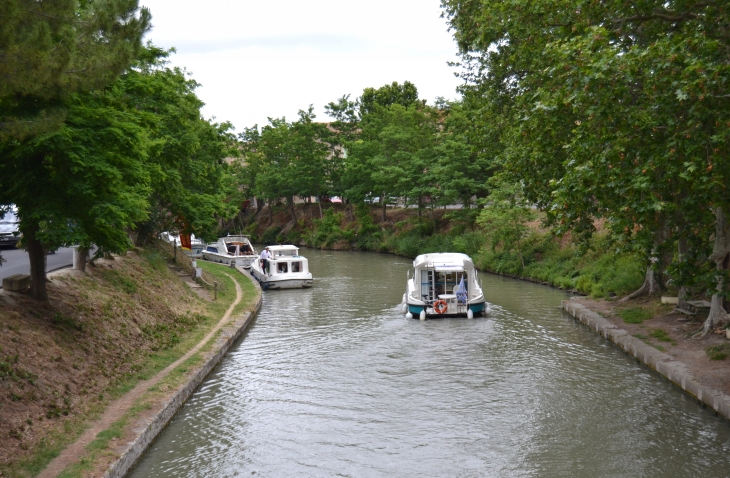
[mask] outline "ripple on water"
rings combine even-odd
[[[723,476],[729,464],[730,434],[728,425],[557,309],[565,294],[550,288],[483,275],[485,294],[494,302],[493,313],[484,319],[405,320],[398,310],[409,261],[381,254],[307,251],[316,283],[311,290],[265,292],[262,309],[246,336],[207,379],[136,468],[131,476],[232,476],[255,473],[267,476],[566,476]]]

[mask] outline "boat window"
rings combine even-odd
[[[282,262],[277,264],[277,272],[280,273],[287,273],[288,271],[288,263],[284,262]]]
[[[208,246],[206,250],[209,252],[218,253],[218,251],[216,247]]]
[[[454,288],[457,284],[457,273],[449,271],[443,271],[437,273],[437,281],[435,285],[436,295],[452,293]]]
[[[425,270],[421,270],[421,297],[425,296],[429,299],[433,299],[431,292],[431,282],[429,279],[429,271]]]
[[[300,262],[292,262],[291,265],[291,272],[293,273],[297,273],[302,271],[302,263]]]

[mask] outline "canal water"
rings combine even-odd
[[[316,282],[311,290],[265,291],[262,309],[243,339],[198,390],[133,471],[131,477],[232,477],[236,476],[301,477],[481,477],[485,476],[586,477],[647,477],[728,476],[730,463],[730,425],[561,311],[558,306],[566,294],[553,288],[482,274],[483,287],[493,313],[487,318],[464,319],[408,320],[399,311],[410,260],[383,254],[305,250]]]

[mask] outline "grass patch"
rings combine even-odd
[[[705,351],[708,357],[712,360],[725,360],[730,353],[730,344],[721,344],[721,345],[709,347],[706,348]]]
[[[108,269],[101,272],[102,277],[108,282],[117,290],[122,291],[130,295],[136,293],[138,289],[137,284],[134,280],[121,274],[117,271],[112,269]]]
[[[668,342],[672,344],[672,345],[676,345],[676,341],[669,336],[664,330],[660,329],[652,329],[649,334],[652,337],[662,342]]]
[[[619,311],[617,313],[622,319],[625,323],[634,324],[640,324],[654,317],[654,312],[645,309],[640,307],[633,307],[635,308],[630,308]]]

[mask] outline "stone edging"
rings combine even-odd
[[[660,351],[655,348],[632,336],[626,331],[617,327],[599,314],[590,310],[581,304],[570,300],[562,300],[561,305],[562,309],[597,333],[613,343],[640,362],[651,368],[706,406],[712,409],[721,416],[730,421],[730,397],[720,391],[706,387],[695,380],[686,364],[676,360],[670,355]]]
[[[190,376],[188,382],[168,399],[160,405],[156,413],[136,430],[137,434],[136,438],[128,444],[121,456],[111,464],[102,477],[107,478],[122,478],[127,475],[148,448],[202,383],[207,376],[222,360],[235,342],[247,329],[253,318],[260,309],[262,302],[262,292],[257,282],[249,274],[243,274],[256,285],[257,297],[252,312],[247,312],[235,319],[229,324],[221,328],[220,333],[210,352],[204,356],[204,365]]]

